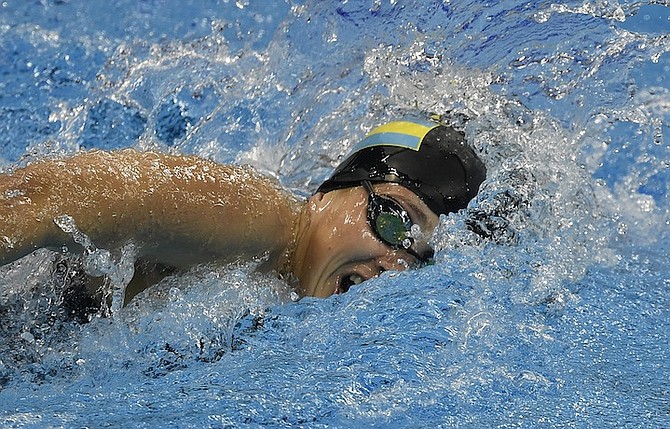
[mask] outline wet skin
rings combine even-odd
[[[379,240],[371,229],[367,221],[368,191],[361,186],[315,194],[306,202],[299,202],[276,184],[247,167],[224,166],[200,158],[124,150],[115,152],[90,151],[61,159],[43,160],[0,176],[0,265],[12,262],[42,247],[58,250],[65,246],[76,254],[84,251],[70,234],[57,227],[54,219],[66,213],[76,221],[76,225],[98,248],[115,249],[131,241],[135,244],[139,266],[136,274],[152,274],[156,266],[163,275],[207,263],[228,263],[265,255],[265,261],[259,271],[276,271],[285,278],[298,278],[298,292],[304,296],[325,297],[346,291],[350,286],[378,275],[385,270],[402,270],[415,265],[416,259],[406,251],[395,249]],[[375,193],[389,197],[401,205],[428,238],[439,220],[414,193],[397,184],[379,183],[372,186]],[[145,275],[143,279],[138,278],[129,297],[159,280],[161,276]],[[411,249],[420,256],[431,251],[425,240],[417,240]]]
[[[368,224],[367,217],[368,192],[361,186],[314,194],[306,204],[298,231],[298,242],[294,256],[294,273],[300,280],[300,293],[306,296],[326,297],[336,293],[345,292],[350,286],[372,278],[387,270],[401,271],[415,265],[418,261],[405,250],[395,249],[378,239]],[[391,183],[373,184],[375,193],[392,198],[408,212],[413,222],[418,225],[426,238],[414,242],[413,249],[419,254],[425,254],[431,251],[426,241],[438,223],[438,217],[412,192],[400,185]]]

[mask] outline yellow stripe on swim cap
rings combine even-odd
[[[421,139],[432,129],[439,125],[435,123],[424,123],[405,121],[394,121],[374,128],[366,137],[376,134],[388,132],[404,134],[414,136]]]
[[[428,132],[440,124],[429,122],[399,121],[393,121],[375,128],[354,148],[354,153],[365,148],[377,146],[394,146],[401,147],[418,151],[423,139]]]

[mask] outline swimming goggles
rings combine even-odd
[[[391,198],[384,196],[375,193],[369,181],[363,181],[362,184],[370,196],[368,197],[367,220],[372,230],[381,241],[394,249],[400,249],[405,251],[414,257],[420,262],[424,264],[430,262],[430,256],[423,256],[417,253],[412,247],[414,240],[410,235],[413,223],[407,211],[397,202]]]

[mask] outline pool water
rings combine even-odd
[[[166,279],[121,310],[113,303],[108,315],[81,325],[66,314],[62,286],[70,266],[52,263],[59,255],[43,250],[0,269],[0,421],[1,427],[195,427],[416,428],[487,427],[670,428],[670,312],[669,235],[670,127],[670,7],[659,1],[488,2],[435,0],[281,1],[218,0],[6,1],[0,3],[0,170],[7,171],[39,159],[95,148],[107,150],[126,148],[201,155],[219,162],[249,163],[304,198],[314,191],[358,139],[380,122],[420,110],[440,113],[463,129],[488,166],[488,178],[468,209],[442,218],[433,239],[437,263],[419,270],[385,274],[336,297],[298,299],[281,280],[254,272],[258,260],[224,267],[205,266]],[[117,270],[127,265],[129,256],[109,248]]]

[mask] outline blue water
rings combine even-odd
[[[490,169],[479,196],[466,211],[443,218],[434,237],[436,264],[418,271],[385,274],[335,298],[294,300],[283,282],[254,272],[254,262],[227,267],[204,267],[167,279],[111,316],[80,325],[63,316],[51,252],[39,252],[0,270],[0,427],[227,427],[506,428],[562,427],[670,428],[670,276],[669,272],[670,87],[670,8],[661,1],[367,1],[125,0],[116,1],[8,0],[0,3],[0,169],[8,170],[36,160],[92,148],[156,150],[173,153],[193,153],[222,162],[250,163],[303,197],[311,193],[355,142],[380,121],[418,110],[452,113],[453,122],[469,117],[464,129]],[[491,234],[487,241],[467,230],[473,223]]]

